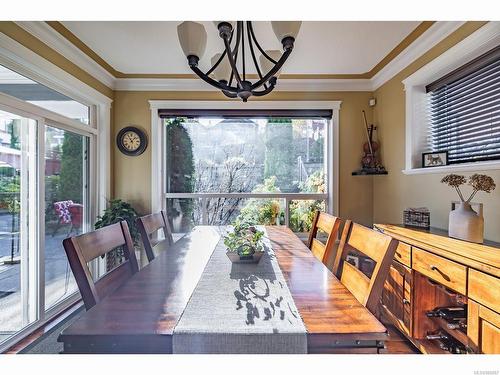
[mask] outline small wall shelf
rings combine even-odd
[[[357,176],[376,175],[386,175],[389,173],[385,170],[367,170],[359,169],[361,170],[354,171],[352,172],[352,176]]]

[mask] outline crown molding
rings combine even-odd
[[[274,91],[300,91],[307,92],[312,91],[316,92],[341,91],[371,91],[372,85],[370,79],[282,79],[278,79],[278,83]],[[121,78],[116,79],[115,90],[120,91],[215,91],[219,91],[200,79],[165,79],[145,78],[141,79],[129,78]]]
[[[45,22],[43,21],[17,21],[16,24],[72,62],[77,65],[102,83],[111,88],[114,89],[115,77],[67,39],[62,36]]]
[[[371,78],[372,84],[372,89],[375,90],[381,86],[421,56],[464,24],[466,22],[458,21],[439,21],[434,24],[419,37],[376,74]]]
[[[411,86],[424,85],[436,80],[486,52],[500,44],[500,22],[490,22],[485,25],[446,51],[402,81],[406,89]]]
[[[301,79],[287,78],[279,79],[275,91],[295,91],[300,92],[319,91],[323,92],[334,91],[374,91],[418,58],[452,33],[465,23],[460,21],[438,21],[422,34],[371,78],[352,78],[348,79],[336,78],[323,78],[311,76],[311,78],[301,77]],[[24,21],[16,23],[21,27],[86,71],[107,86],[118,91],[218,91],[197,78],[118,78],[114,76],[46,23],[38,21]]]
[[[103,94],[81,81],[77,78],[24,46],[15,40],[0,32],[0,64],[43,85],[47,86],[85,104],[90,105],[94,104],[111,105],[112,99]]]

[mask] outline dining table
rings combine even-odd
[[[262,226],[268,250],[259,264],[232,264],[227,256],[223,238],[231,229],[227,226],[196,226],[172,245],[161,241],[154,249],[158,256],[123,284],[63,330],[57,340],[63,343],[63,353],[302,353],[377,353],[381,351],[387,338],[387,329],[335,276],[290,229],[284,226]]]

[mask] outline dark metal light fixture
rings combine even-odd
[[[235,22],[223,21],[214,22],[224,43],[224,51],[213,56],[211,60],[212,67],[205,73],[199,69],[198,63],[204,52],[206,46],[207,34],[203,25],[195,22],[185,21],[177,27],[179,41],[188,61],[189,66],[201,79],[220,90],[227,96],[231,98],[240,97],[245,103],[250,96],[262,96],[268,94],[275,88],[278,76],[283,65],[293,50],[295,40],[301,25],[301,21],[271,21],[274,33],[283,46],[283,52],[276,50],[264,50],[257,41],[251,21],[239,21]],[[247,73],[245,57],[247,45],[259,79],[253,83],[247,79]],[[258,64],[254,47],[261,53]],[[237,67],[237,63],[241,56],[241,75]],[[235,42],[233,48],[231,45],[233,38]],[[233,29],[236,23],[236,30]]]

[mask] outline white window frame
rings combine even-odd
[[[274,109],[313,109],[323,109],[332,110],[332,118],[327,129],[327,165],[332,168],[327,175],[327,189],[328,193],[327,206],[330,214],[338,216],[339,202],[339,112],[342,101],[250,101],[246,103],[239,101],[184,101],[150,100],[151,120],[151,174],[152,178],[151,203],[151,213],[165,208],[165,196],[166,192],[164,171],[165,139],[165,128],[162,120],[158,114],[158,109],[184,109],[199,110],[208,109],[212,110],[237,109],[257,110]]]
[[[405,168],[402,172],[407,175],[420,174],[477,171],[481,170],[500,169],[500,160],[475,162],[428,168],[421,168],[422,153],[426,151],[427,139],[427,134],[430,124],[426,113],[427,103],[426,85],[442,77],[500,44],[500,22],[491,21],[423,67],[402,81],[404,85],[406,100],[406,127],[405,150]]]
[[[45,125],[51,126],[90,137],[88,153],[89,163],[88,176],[92,183],[88,185],[89,193],[89,213],[90,223],[92,227],[97,216],[106,206],[107,200],[110,196],[110,150],[109,143],[110,137],[111,99],[87,85],[65,71],[0,32],[0,64],[30,79],[57,91],[89,107],[90,109],[88,125],[0,92],[0,109],[38,121],[38,136],[41,140],[45,133]],[[43,246],[37,246],[39,251],[30,260],[36,260],[35,272],[30,275],[30,288],[38,288],[30,299],[30,304],[34,303],[36,320],[0,344],[0,352],[30,334],[60,312],[66,309],[80,298],[77,292],[45,311],[45,283],[44,250]],[[44,173],[38,173],[36,194],[38,207],[32,207],[38,214],[37,230],[30,230],[31,241],[36,241],[37,244],[44,244],[44,227],[45,196]],[[44,166],[44,142],[38,141],[38,166]],[[92,268],[94,273],[103,274],[105,267],[104,262],[96,262]]]

